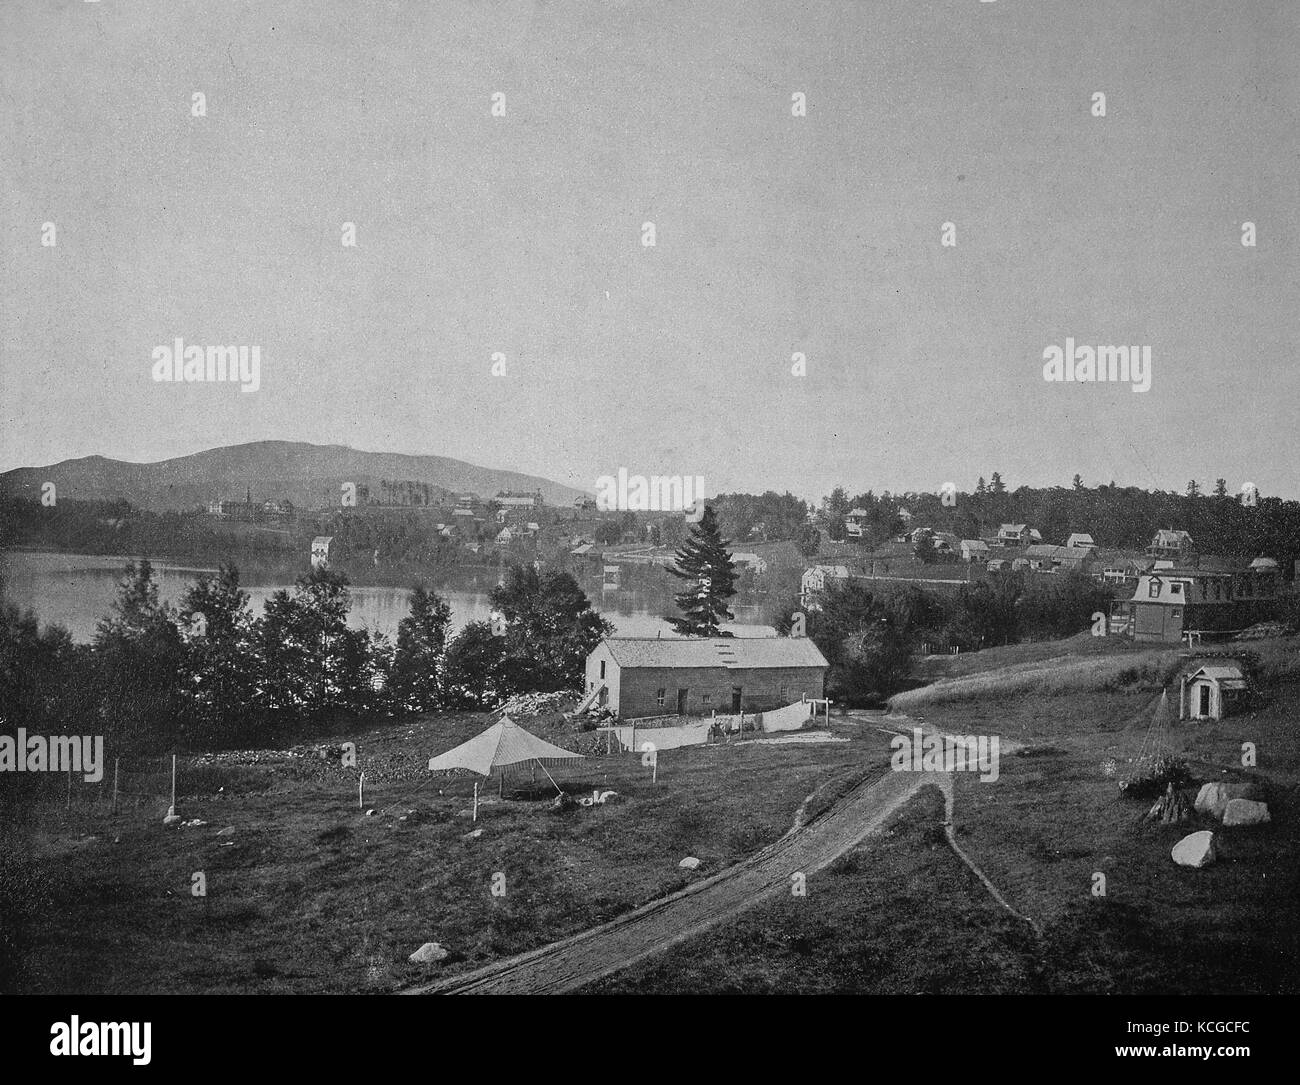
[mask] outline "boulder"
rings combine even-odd
[[[1258,800],[1261,796],[1261,790],[1257,784],[1250,782],[1234,783],[1216,782],[1203,785],[1198,793],[1194,805],[1198,812],[1222,819],[1227,804],[1234,799]]]
[[[1171,857],[1176,864],[1189,867],[1200,868],[1211,865],[1215,860],[1214,835],[1212,831],[1204,830],[1189,835],[1180,840],[1172,849]]]
[[[701,862],[697,857],[689,856],[682,859],[679,863],[679,868],[683,869],[694,870],[699,867]]]
[[[1267,804],[1243,798],[1234,798],[1229,800],[1224,810],[1222,819],[1225,826],[1245,826],[1266,823],[1271,821],[1270,815]]]
[[[216,835],[221,836],[233,836],[235,833],[235,828],[233,825],[227,826],[217,832]]]
[[[465,834],[463,834],[462,839],[467,840],[477,840],[483,833],[483,829],[479,828]]]
[[[407,959],[412,963],[421,964],[439,963],[449,955],[447,950],[439,944],[434,942],[426,942]]]

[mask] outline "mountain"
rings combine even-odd
[[[0,474],[0,494],[39,499],[44,482],[55,482],[57,497],[82,500],[125,499],[139,507],[157,511],[204,506],[215,499],[243,499],[250,489],[254,500],[287,500],[301,508],[339,505],[343,482],[369,486],[372,496],[380,496],[380,480],[427,483],[435,491],[434,498],[449,501],[454,493],[465,491],[489,498],[502,490],[531,492],[540,490],[547,504],[569,505],[584,493],[536,476],[487,468],[440,456],[366,452],[339,445],[322,446],[298,442],[263,441],[215,449],[153,463],[135,463],[94,456],[65,461],[44,467],[19,468]]]

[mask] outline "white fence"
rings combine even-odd
[[[651,742],[658,751],[708,743],[711,729],[717,727],[722,734],[742,734],[748,731],[776,732],[797,730],[803,727],[812,716],[817,704],[826,702],[800,701],[776,710],[760,713],[745,713],[741,715],[718,715],[701,719],[697,722],[672,726],[653,726],[634,723],[615,725],[610,729],[623,751],[639,751],[643,743]],[[646,724],[663,717],[647,719]]]

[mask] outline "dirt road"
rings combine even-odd
[[[790,892],[792,873],[810,874],[826,866],[882,827],[891,814],[925,785],[941,782],[932,774],[885,770],[857,785],[811,823],[799,827],[747,859],[675,894],[637,909],[609,923],[539,949],[471,972],[402,992],[407,994],[454,993],[548,994],[570,992],[694,936],[778,892]]]

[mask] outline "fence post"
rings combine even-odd
[[[112,812],[116,815],[118,808],[118,787],[120,758],[115,758],[115,762],[113,784],[113,791]]]

